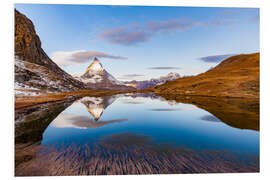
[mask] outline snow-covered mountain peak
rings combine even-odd
[[[169,79],[172,80],[180,78],[180,75],[178,73],[174,72],[170,72],[170,73],[164,76],[161,76],[160,79],[161,79],[165,78],[169,80]]]
[[[93,62],[88,66],[87,71],[87,72],[92,71],[98,72],[103,71],[104,71],[104,69],[102,65],[99,60],[95,57]]]
[[[105,70],[100,62],[97,58],[94,58],[93,62],[89,65],[85,73],[82,75],[78,77],[75,76],[74,78],[84,83],[87,87],[91,88],[104,89],[121,89],[125,90],[130,89],[130,90],[134,90],[136,89],[127,86],[122,82],[118,80],[115,78]],[[97,115],[98,113],[100,111],[97,111]]]
[[[179,74],[175,72],[171,72],[167,75],[170,76],[179,75]]]

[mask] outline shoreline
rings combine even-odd
[[[62,100],[66,100],[70,99],[83,97],[86,96],[92,96],[94,97],[111,95],[127,93],[130,93],[125,91],[109,90],[84,90],[80,91],[63,92],[55,93],[50,93],[34,96],[16,96],[15,94],[14,102],[14,106],[15,110],[31,106],[45,103],[54,102]]]
[[[259,101],[260,99],[260,97],[256,95],[245,95],[241,96],[233,95],[225,95],[215,94],[213,93],[212,95],[208,94],[203,94],[205,93],[200,94],[188,93],[164,93],[156,91],[152,89],[145,89],[143,90],[138,90],[135,92],[140,93],[150,93],[158,95],[164,97],[173,98],[178,99],[176,98],[187,97],[201,97],[218,98],[229,98],[246,99],[255,99]]]
[[[216,95],[194,94],[175,94],[159,93],[152,90],[146,90],[128,91],[106,90],[83,90],[81,91],[62,92],[56,93],[50,93],[34,96],[16,96],[15,94],[14,104],[15,110],[39,104],[58,101],[63,100],[65,100],[87,96],[91,96],[95,97],[102,96],[108,96],[117,94],[132,93],[148,93],[155,94],[159,96],[164,97],[167,99],[172,99],[176,100],[180,98],[181,99],[187,97],[196,97],[201,98],[199,97],[208,98],[220,98],[225,99],[223,98],[234,99],[247,99],[260,101],[259,97],[255,97],[251,96],[250,97],[244,96],[222,96]]]

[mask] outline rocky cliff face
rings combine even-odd
[[[52,61],[44,51],[41,46],[41,42],[37,34],[36,34],[34,26],[30,19],[16,10],[15,11],[15,36],[14,40],[15,56],[15,89],[35,89],[47,91],[73,91],[83,89],[85,89],[85,85],[81,82],[75,79],[70,75],[61,69],[57,64]]]

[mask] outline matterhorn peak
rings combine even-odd
[[[103,66],[102,65],[98,59],[98,58],[95,57],[92,63],[88,66],[87,71],[87,72],[90,71],[95,71],[99,72],[104,70]]]
[[[99,60],[95,57],[94,59],[88,67],[85,73],[79,77],[74,77],[78,80],[86,84],[87,86],[88,87],[92,89],[121,89],[125,90],[130,89],[134,90],[134,88],[131,88],[125,85],[123,82],[119,81],[106,71],[103,67]],[[101,112],[102,114],[102,109],[96,109],[94,113],[97,118]]]

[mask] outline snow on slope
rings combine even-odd
[[[170,73],[164,76],[162,76],[158,79],[163,80],[164,80],[168,81],[173,80],[180,78],[180,75],[178,73],[174,72],[170,72]]]
[[[115,78],[110,74],[108,72],[107,77],[113,84],[122,85],[126,85],[124,83],[120,81]]]
[[[89,65],[86,71],[82,76],[78,77],[73,77],[76,79],[87,84],[90,83],[94,84],[99,83],[103,83],[104,81],[107,85],[108,82],[114,85],[121,85],[125,86],[126,85],[115,78],[105,70],[100,62],[97,58],[94,58],[93,62]]]
[[[180,78],[180,75],[179,74],[175,72],[172,72],[164,76],[162,76],[159,78],[153,78],[149,80],[141,81],[137,81],[125,82],[126,85],[132,86],[138,89],[143,89],[159,85],[164,84],[165,82],[174,80]]]
[[[69,91],[75,87],[70,83],[70,78],[66,78],[61,76],[60,75],[55,73],[49,69],[47,67],[21,60],[16,57],[15,58],[15,78],[14,89],[18,90],[29,91],[35,91],[39,90],[40,92],[44,92],[48,93],[53,92],[62,92]],[[19,92],[20,91],[15,91],[15,93]]]
[[[96,57],[95,56],[94,60],[87,69],[87,71],[98,72],[104,71],[104,69],[102,65]]]

